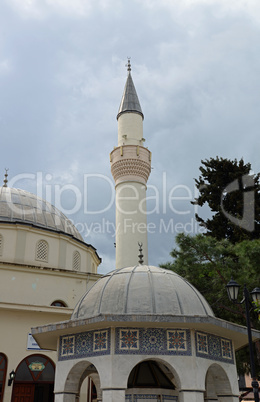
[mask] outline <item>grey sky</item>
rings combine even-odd
[[[114,240],[113,233],[114,213],[112,178],[110,173],[109,154],[117,142],[117,125],[116,116],[125,84],[127,56],[131,57],[133,79],[144,114],[144,130],[145,144],[152,152],[152,171],[149,181],[148,196],[153,197],[148,203],[148,221],[156,226],[149,235],[149,264],[155,265],[168,260],[176,233],[184,229],[196,232],[194,225],[194,207],[186,200],[169,202],[168,196],[194,196],[194,177],[198,177],[201,159],[219,156],[251,162],[254,172],[260,172],[259,148],[260,38],[260,2],[252,0],[163,0],[159,1],[137,0],[126,1],[112,0],[2,0],[0,6],[0,96],[1,168],[3,177],[5,167],[9,167],[9,179],[15,186],[41,195],[65,210],[80,230],[86,241],[94,246],[103,260],[100,273],[114,269]],[[88,180],[84,187],[84,175],[94,174]],[[88,212],[106,209],[104,213],[92,214]],[[157,188],[158,202],[154,199]],[[62,197],[57,193],[62,188]]]

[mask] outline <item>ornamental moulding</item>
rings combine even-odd
[[[117,185],[120,182],[128,180],[133,180],[138,181],[143,184],[146,184],[148,178],[151,171],[151,154],[149,150],[141,146],[129,145],[123,145],[125,146],[118,147],[113,150],[110,155],[111,169],[112,174]]]

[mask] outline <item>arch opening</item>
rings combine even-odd
[[[0,353],[0,402],[2,402],[3,401],[5,385],[7,368],[7,357],[2,353]]]
[[[12,396],[12,401],[18,402],[26,400],[28,402],[54,402],[54,386],[55,366],[52,360],[48,356],[37,354],[28,356],[20,362],[16,370],[16,375],[14,381]]]
[[[172,369],[164,362],[157,359],[148,359],[150,360],[145,360],[137,364],[131,371],[129,375],[126,393],[126,401],[131,402],[136,400],[143,399],[147,396],[151,401],[160,401],[165,400],[178,401],[178,387],[179,381],[177,375],[175,375]]]
[[[101,399],[100,379],[98,371],[94,365],[87,361],[81,361],[74,365],[67,376],[64,389],[64,394],[69,393],[74,394],[75,401],[77,400],[89,402],[94,402]]]
[[[233,397],[230,383],[227,375],[223,368],[217,364],[212,364],[214,365],[210,366],[207,372],[205,382],[205,395],[204,400],[208,402],[213,400],[217,402],[218,401],[222,401],[224,396],[226,402],[233,402]]]

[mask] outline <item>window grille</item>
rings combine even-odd
[[[3,247],[3,237],[0,233],[0,257],[2,255]]]
[[[45,240],[42,240],[38,241],[36,249],[36,260],[47,262],[48,260],[48,244]]]
[[[78,271],[80,270],[81,261],[81,257],[79,252],[77,251],[76,250],[73,254],[73,270]]]

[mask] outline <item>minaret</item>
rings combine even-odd
[[[138,264],[138,243],[142,244],[143,260],[143,264],[148,264],[147,229],[146,202],[146,185],[151,169],[151,154],[149,150],[143,146],[143,120],[144,118],[132,78],[130,60],[128,60],[127,71],[128,69],[128,75],[117,117],[118,123],[118,146],[110,153],[111,171],[115,181],[116,197],[116,269],[129,266],[133,266]]]

